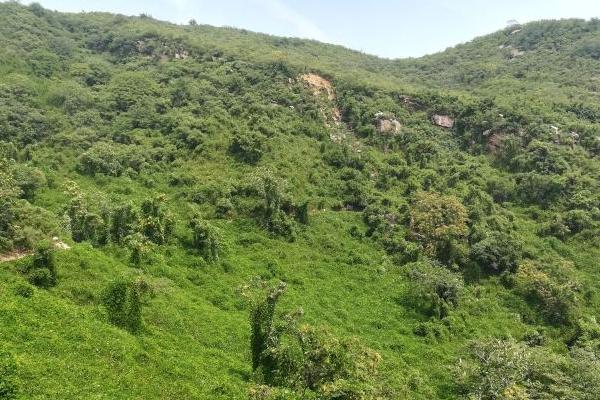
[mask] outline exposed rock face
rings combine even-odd
[[[301,79],[310,86],[313,91],[313,94],[318,95],[324,92],[327,96],[327,99],[331,101],[335,100],[335,92],[332,85],[330,81],[319,75],[312,73],[308,73],[306,74],[300,75],[300,79]]]
[[[376,129],[378,133],[387,134],[397,134],[402,129],[402,124],[396,119],[392,116],[381,112],[375,113],[375,123]]]
[[[308,73],[299,76],[299,79],[303,81],[312,91],[315,97],[320,97],[325,96],[328,104],[323,104],[320,110],[323,117],[325,126],[330,127],[332,126],[329,122],[333,122],[333,126],[340,126],[342,118],[341,113],[336,104],[336,96],[334,87],[329,80],[319,75],[312,73]],[[333,141],[338,142],[342,141],[346,136],[342,131],[337,133],[331,133],[330,136]]]
[[[511,58],[515,58],[523,55],[525,52],[518,49],[511,49],[510,54]]]
[[[454,123],[454,119],[446,115],[444,115],[434,114],[432,117],[432,121],[435,125],[449,129],[453,127]]]

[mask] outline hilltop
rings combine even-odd
[[[388,60],[317,42],[200,25],[179,26],[143,16],[129,17],[104,13],[67,14],[7,1],[0,4],[0,393],[0,398],[215,399],[594,399],[600,388],[600,296],[600,22],[579,20],[541,21],[512,27],[419,59]]]

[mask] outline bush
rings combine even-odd
[[[98,173],[102,173],[111,176],[120,176],[124,170],[124,167],[121,162],[121,156],[115,146],[108,143],[101,142],[96,144],[80,156],[78,165],[79,171],[85,174],[93,176]]]
[[[158,244],[165,244],[170,238],[173,232],[175,219],[174,219],[170,212],[164,210],[163,206],[166,200],[165,195],[159,195],[153,198],[145,200],[141,205],[140,228],[142,234],[152,242]]]
[[[521,294],[533,305],[537,307],[544,318],[552,324],[561,325],[573,323],[576,300],[576,294],[579,290],[578,285],[574,282],[559,276],[551,278],[543,269],[540,265],[534,262],[525,262],[519,266],[516,279],[516,290]]]
[[[134,232],[138,222],[137,212],[133,208],[133,204],[130,203],[118,206],[112,210],[111,217],[110,231],[113,242],[118,243],[122,243],[125,238]]]
[[[36,286],[44,288],[55,286],[57,282],[57,274],[54,256],[54,246],[48,240],[37,244],[33,257],[32,263],[28,272],[30,282]]]
[[[253,176],[252,190],[262,199],[262,205],[259,209],[262,215],[262,221],[269,232],[286,237],[292,241],[295,237],[295,225],[293,219],[288,216],[283,210],[283,206],[290,203],[285,196],[285,181],[279,178],[271,171],[266,169],[262,169]]]
[[[218,261],[222,246],[222,239],[218,230],[212,225],[196,216],[190,221],[189,225],[192,230],[192,242],[194,247],[200,251],[204,258],[208,261],[214,262]]]
[[[429,313],[439,319],[446,317],[450,309],[458,305],[461,293],[464,285],[461,277],[442,266],[426,262],[421,262],[410,265],[408,272],[408,276],[411,281],[411,289],[412,295],[417,304],[424,307]]]
[[[506,271],[515,272],[521,256],[521,245],[519,241],[507,234],[499,232],[493,232],[480,241],[476,243],[471,247],[470,254],[471,259],[478,264],[482,270],[492,273],[500,273]]]
[[[510,340],[491,339],[486,341],[472,343],[471,350],[471,359],[462,365],[463,386],[469,399],[528,399],[525,386],[527,373],[531,363],[530,355],[525,347]]]
[[[266,296],[255,297],[250,314],[251,330],[252,369],[262,376],[263,382],[278,388],[287,388],[293,392],[272,389],[262,386],[258,392],[253,392],[254,398],[276,398],[280,394],[293,397],[292,393],[302,394],[301,398],[369,400],[379,398],[380,388],[378,377],[378,368],[381,358],[377,353],[363,346],[355,339],[339,339],[326,329],[318,329],[305,325],[299,327],[298,322],[302,314],[300,311],[288,314],[279,319],[275,319],[275,308],[280,297],[285,290],[285,283],[266,291]]]
[[[0,399],[5,400],[16,399],[18,394],[16,377],[17,365],[13,355],[5,351],[0,351]]]
[[[104,290],[101,296],[103,304],[107,312],[109,322],[132,333],[140,331],[142,324],[142,314],[141,291],[138,283],[131,280],[121,279],[117,279],[109,284]]]
[[[250,164],[256,164],[261,158],[267,149],[264,135],[254,132],[249,132],[245,133],[239,133],[234,136],[229,147],[230,153],[240,160]]]

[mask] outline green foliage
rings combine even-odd
[[[261,219],[267,230],[275,234],[286,237],[292,241],[295,237],[295,227],[293,219],[284,211],[284,205],[288,209],[289,202],[285,194],[285,188],[286,182],[274,174],[271,170],[261,169],[253,177],[252,188],[258,195],[262,201],[260,208],[260,213]]]
[[[265,139],[263,135],[259,133],[250,131],[250,132],[237,133],[232,139],[229,147],[229,151],[240,160],[252,164],[256,164],[262,157],[266,149]]]
[[[519,241],[507,234],[499,232],[492,232],[480,241],[472,245],[470,252],[470,258],[477,263],[482,270],[491,273],[500,273],[506,271],[515,272],[521,257],[521,245]]]
[[[134,233],[138,223],[138,216],[136,211],[131,203],[128,203],[121,205],[114,208],[111,213],[110,232],[112,241],[116,243],[123,243],[125,238]]]
[[[251,327],[250,346],[253,371],[259,368],[269,368],[271,361],[266,353],[270,342],[274,340],[273,335],[274,335],[273,326],[276,306],[280,296],[284,293],[286,287],[285,283],[280,282],[278,286],[268,289],[264,298],[251,298],[250,327]]]
[[[521,345],[511,340],[490,339],[486,341],[473,343],[470,351],[474,362],[463,366],[463,373],[465,377],[464,385],[469,399],[529,399],[524,385],[530,364],[530,355],[527,349]]]
[[[0,162],[0,249],[10,249],[12,246],[12,240],[14,233],[14,228],[13,224],[16,218],[15,212],[16,212],[15,206],[17,198],[21,193],[16,181],[9,169],[9,162],[3,158]]]
[[[192,243],[194,247],[200,251],[205,260],[215,262],[219,260],[219,256],[222,249],[222,237],[218,230],[213,226],[199,217],[195,217],[190,220],[189,226],[192,230]]]
[[[132,333],[136,333],[140,331],[142,327],[142,317],[141,288],[138,281],[129,280],[120,278],[113,281],[103,290],[101,298],[108,315],[109,322]]]
[[[17,365],[13,355],[1,349],[0,354],[0,399],[7,400],[16,399],[18,394],[18,389],[16,377],[17,377]]]
[[[252,366],[254,371],[258,371],[262,380],[270,386],[254,388],[251,393],[252,398],[294,398],[294,394],[305,396],[309,393],[317,398],[331,400],[340,398],[357,399],[374,399],[383,398],[378,377],[378,368],[381,358],[379,354],[363,346],[355,339],[339,339],[326,329],[319,329],[306,325],[299,325],[298,321],[302,314],[302,310],[282,316],[279,320],[275,318],[276,305],[286,288],[285,283],[281,282],[278,286],[267,289],[265,298],[259,296],[252,301],[250,314]],[[274,389],[270,387],[287,388],[291,390]]]
[[[580,290],[579,284],[563,276],[558,276],[553,279],[545,272],[541,266],[531,261],[520,264],[516,280],[517,288],[526,298],[536,306],[540,308],[542,314],[550,323],[567,325],[573,322],[574,316],[574,306],[577,301],[577,294]]]
[[[31,283],[36,286],[46,288],[54,286],[57,284],[57,270],[54,252],[54,246],[50,241],[45,241],[37,244],[33,255],[32,262],[28,270],[28,278]]]
[[[91,148],[89,150],[82,154],[79,160],[79,167],[81,172],[92,176],[97,173],[101,173],[113,176],[118,176],[122,174],[124,168],[119,159],[119,155],[115,151],[114,147],[107,143],[97,143]]]
[[[66,14],[5,1],[0,10],[0,338],[18,358],[17,380],[23,398],[196,398],[246,399],[250,376],[255,382],[251,395],[257,398],[407,398],[421,400],[503,391],[495,398],[594,399],[598,390],[598,328],[591,317],[597,313],[600,206],[599,142],[600,116],[597,46],[600,25],[597,20],[543,21],[503,30],[430,56],[407,60],[387,60],[312,41],[268,36],[230,28],[165,24],[146,15],[130,17],[102,13]],[[157,295],[146,307],[143,341],[112,328],[88,308],[97,303],[98,288],[140,269]],[[231,289],[258,274],[287,282],[287,295],[276,302],[279,309],[297,301],[309,310],[311,324],[330,324],[332,331],[302,325],[299,313],[268,312],[267,291],[257,297],[265,312],[257,312],[255,360],[261,365],[252,373],[246,359],[248,343],[247,315]],[[61,282],[49,291],[34,289],[16,273],[31,274],[45,285],[53,279],[49,268],[32,269],[29,251],[40,238],[72,236],[75,245],[57,253]],[[503,369],[512,362],[511,347],[526,348],[511,341],[492,364],[470,357],[465,343],[489,338],[522,337],[530,354],[525,378]],[[458,361],[476,366],[467,381],[486,384],[460,386],[451,367]],[[113,295],[126,298],[115,319],[126,326],[131,289],[127,280]],[[350,337],[354,334],[382,355],[381,382],[373,367],[379,357]],[[452,128],[437,127],[431,116],[438,114],[454,119]],[[218,221],[190,220],[195,213]],[[388,120],[395,129],[384,130],[382,120]],[[192,244],[211,265],[198,258]]]
[[[467,219],[467,212],[464,206],[453,196],[444,196],[434,193],[421,192],[416,194],[410,213],[410,226],[411,232],[415,239],[423,243],[425,253],[430,256],[436,257],[444,263],[450,264],[460,258],[461,246],[468,232]]]
[[[170,212],[164,210],[163,205],[166,199],[164,195],[159,195],[153,198],[145,200],[141,205],[140,226],[140,231],[147,239],[156,244],[165,244],[172,235],[174,227],[174,220]]]
[[[411,282],[413,296],[417,307],[424,307],[430,315],[434,316],[439,319],[446,317],[451,309],[458,306],[461,293],[463,289],[463,282],[462,277],[442,266],[434,263],[429,263],[425,261],[407,265],[408,269],[408,276]]]

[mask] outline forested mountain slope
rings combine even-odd
[[[0,3],[0,390],[0,398],[131,399],[595,399],[600,389],[600,185],[600,23],[596,20],[543,21],[510,28],[420,59],[386,60],[331,45],[192,24],[180,27],[144,16],[130,17],[100,13],[66,14],[11,2]]]

